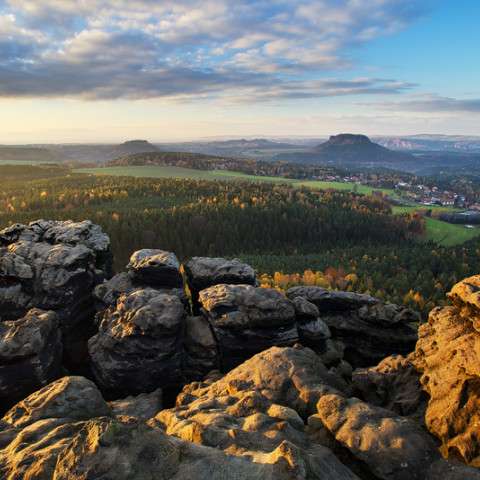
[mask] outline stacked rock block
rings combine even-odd
[[[77,222],[46,221],[39,220],[26,225],[16,224],[0,231],[0,366],[1,372],[0,403],[4,407],[61,375],[61,360],[63,350],[64,362],[69,367],[87,366],[86,340],[94,333],[94,311],[92,293],[95,286],[110,274],[111,264],[110,241],[100,228],[89,221]]]

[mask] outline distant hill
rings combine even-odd
[[[29,146],[10,146],[0,145],[0,160],[17,161],[48,162],[55,162],[59,159],[55,152],[44,148]]]
[[[219,157],[199,153],[183,152],[171,152],[158,151],[154,152],[145,152],[126,155],[107,162],[107,166],[125,166],[168,165],[182,166],[183,163],[188,163],[189,165],[193,162],[220,162],[224,160]]]
[[[415,161],[415,157],[407,153],[390,150],[378,144],[373,142],[366,135],[344,134],[330,136],[329,140],[319,145],[308,151],[289,154],[278,154],[277,159],[307,163],[318,163],[340,165],[348,165],[363,166],[370,165],[393,166],[396,164]]]

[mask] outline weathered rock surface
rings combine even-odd
[[[194,380],[199,380],[212,370],[217,370],[220,365],[220,361],[217,343],[210,325],[206,318],[202,316],[187,316],[186,321],[184,339],[185,356],[183,366],[184,375],[187,379]]]
[[[137,396],[131,396],[121,399],[109,402],[109,405],[114,415],[119,416],[130,416],[145,420],[147,420],[155,416],[162,408],[162,389],[158,389],[150,393],[144,393]]]
[[[220,284],[244,284],[256,286],[256,275],[253,268],[237,259],[230,260],[222,258],[198,257],[194,257],[183,265],[194,308],[194,313],[198,313],[200,305],[198,303],[199,292],[212,286]]]
[[[385,304],[370,296],[356,293],[332,291],[313,286],[293,287],[287,291],[287,297],[291,299],[302,297],[318,307],[321,319],[327,324],[333,337],[345,345],[344,358],[355,367],[363,367],[375,365],[385,357],[393,353],[405,355],[414,349],[417,338],[417,325],[421,318],[417,313],[407,308],[391,304]]]
[[[199,298],[200,303],[214,331],[221,357],[222,367],[225,370],[235,367],[258,352],[275,345],[280,346],[292,345],[299,340],[293,304],[276,290],[259,288],[248,285],[232,285],[220,284],[201,291]]]
[[[413,416],[422,421],[424,415],[428,396],[423,391],[420,384],[420,375],[415,368],[412,362],[412,355],[405,357],[398,355],[393,355],[381,361],[377,366],[368,368],[358,369],[353,372],[352,379],[356,392],[360,394],[365,401],[373,405],[383,407],[403,416]]]
[[[99,385],[103,390],[127,394],[135,394],[152,391],[160,387],[164,388],[184,383],[181,369],[182,357],[181,337],[185,321],[185,313],[183,305],[178,297],[161,293],[154,289],[140,289],[127,294],[121,295],[116,304],[105,311],[101,320],[98,333],[89,340],[88,345],[93,372]]]
[[[13,320],[23,316],[32,308],[56,311],[61,328],[64,353],[69,364],[79,364],[83,362],[86,354],[86,340],[93,332],[93,319],[94,311],[92,299],[92,289],[109,274],[111,261],[109,238],[101,231],[100,227],[89,222],[67,222],[38,220],[27,225],[14,225],[0,232],[0,273],[0,321]]]
[[[56,314],[51,311],[44,311],[37,309],[31,309],[24,317],[14,321],[0,322],[0,413],[2,413],[13,404],[60,376],[61,370],[62,350],[61,335]]]
[[[462,281],[452,289],[451,297],[454,305],[435,309],[430,314],[428,322],[420,327],[414,362],[415,366],[422,373],[421,384],[430,397],[425,418],[428,429],[442,441],[441,451],[446,457],[461,458],[464,462],[480,467],[480,334],[478,327],[480,320],[480,311],[478,307],[478,301],[480,289],[480,275]]]
[[[397,416],[391,411],[369,405],[355,398],[346,398],[336,393],[321,397],[317,405],[319,419],[340,445],[349,450],[353,456],[368,466],[371,472],[378,478],[385,480],[423,480],[429,478],[453,479],[461,473],[466,475],[462,478],[480,478],[480,472],[466,467],[452,465],[442,461],[434,439],[417,423],[404,417]]]
[[[183,287],[183,279],[180,270],[180,264],[174,253],[155,249],[143,249],[133,253],[127,266],[127,270],[135,282],[154,287],[163,287],[168,288]]]

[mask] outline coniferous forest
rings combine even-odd
[[[116,269],[121,270],[128,261],[130,253],[139,248],[158,248],[174,251],[181,260],[196,255],[239,257],[248,261],[258,270],[263,284],[283,289],[295,284],[311,284],[340,289],[366,292],[395,303],[405,303],[425,312],[444,301],[445,293],[454,283],[478,270],[480,240],[449,248],[422,241],[425,220],[415,215],[393,215],[389,204],[381,195],[367,196],[348,192],[301,189],[286,185],[255,182],[225,182],[178,179],[151,179],[124,177],[98,177],[74,174],[66,168],[20,166],[12,167],[2,166],[1,170],[0,207],[0,223],[3,228],[16,222],[25,223],[39,218],[83,220],[87,218],[101,225],[111,237]]]

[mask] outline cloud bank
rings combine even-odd
[[[0,97],[68,97],[92,100],[105,99],[141,99],[162,97],[175,100],[220,97],[236,102],[250,102],[352,95],[398,94],[413,88],[412,83],[382,78],[344,78],[352,61],[348,54],[350,48],[403,29],[424,13],[425,2],[409,0],[235,0],[164,0],[160,2],[152,0],[0,0]]]

